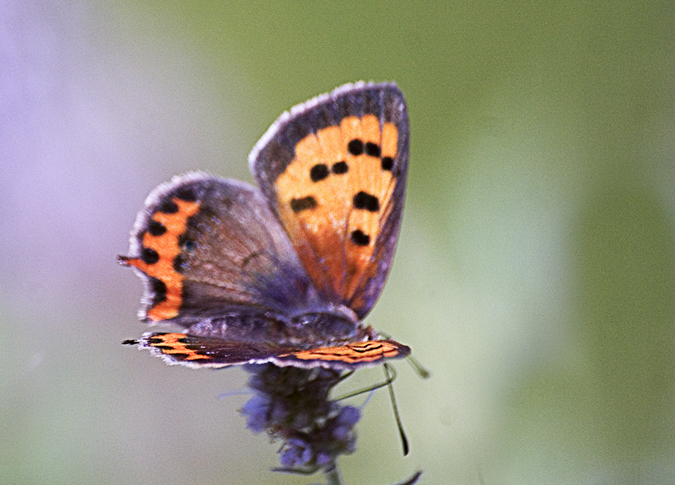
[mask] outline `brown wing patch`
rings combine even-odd
[[[342,119],[339,125],[329,126],[303,138],[295,145],[295,157],[275,181],[279,215],[309,276],[325,291],[349,301],[362,283],[370,265],[379,232],[390,211],[390,202],[396,183],[396,177],[392,171],[393,161],[397,156],[398,130],[394,123],[381,123],[376,115],[367,114],[361,117],[349,116]]]
[[[199,202],[183,200],[175,197],[168,203],[161,204],[149,219],[147,227],[142,237],[142,246],[140,250],[140,256],[135,258],[119,257],[120,262],[126,265],[135,267],[152,279],[155,300],[146,313],[146,318],[152,321],[166,320],[177,316],[182,303],[183,277],[175,268],[175,262],[181,251],[179,238],[186,232],[188,219],[199,211]]]

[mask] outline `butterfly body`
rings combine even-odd
[[[235,364],[272,362],[278,365],[347,369],[409,354],[410,348],[382,337],[361,322],[378,297],[391,264],[401,217],[407,169],[408,131],[407,114],[403,95],[394,84],[358,84],[341,87],[332,93],[318,97],[283,114],[251,152],[250,165],[260,189],[238,181],[218,178],[200,172],[182,175],[152,191],[132,230],[130,255],[119,257],[123,264],[134,267],[146,284],[140,318],[152,323],[170,323],[181,327],[181,333],[146,333],[137,343],[170,363],[201,367],[222,367]]]

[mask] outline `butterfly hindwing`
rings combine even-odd
[[[408,120],[404,96],[395,84],[359,84],[345,86],[300,105],[280,117],[256,146],[250,156],[250,162],[255,178],[286,231],[307,273],[325,299],[347,305],[361,318],[367,314],[379,295],[391,265],[402,213],[408,158]]]
[[[139,344],[140,349],[148,349],[155,355],[160,357],[168,364],[178,364],[196,368],[203,367],[212,367],[216,368],[245,363],[266,362],[281,350],[277,347],[265,342],[245,342],[234,340],[226,340],[214,337],[189,335],[182,333],[145,333],[138,343],[130,340],[129,344]]]
[[[178,364],[196,368],[203,367],[216,368],[239,364],[272,362],[281,366],[292,366],[310,368],[328,365],[332,368],[344,370],[379,364],[384,359],[406,357],[410,352],[410,348],[392,340],[383,340],[348,343],[344,345],[311,349],[306,350],[290,346],[281,346],[266,342],[252,342],[230,341],[212,337],[188,335],[183,333],[145,333],[139,342],[131,341],[126,343],[137,344],[143,349],[148,349],[169,364]]]

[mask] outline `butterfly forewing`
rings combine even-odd
[[[360,84],[346,86],[294,108],[289,115],[282,115],[251,154],[251,164],[255,177],[286,230],[307,273],[325,298],[349,306],[362,318],[370,309],[379,295],[391,263],[402,212],[408,156],[408,121],[404,97],[394,84]]]

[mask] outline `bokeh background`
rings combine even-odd
[[[119,343],[145,331],[135,317],[143,285],[137,277],[115,263],[116,254],[127,252],[128,232],[150,189],[175,174],[198,169],[251,182],[245,157],[258,138],[284,109],[346,82],[396,80],[408,98],[412,132],[407,204],[395,263],[383,295],[367,322],[408,344],[434,375],[423,381],[403,362],[395,386],[412,453],[403,458],[386,391],[377,393],[364,409],[357,452],[340,461],[345,484],[392,484],[423,468],[422,484],[675,483],[675,5],[671,2],[364,2],[146,1],[127,2],[4,0],[0,10],[0,483],[102,483],[307,484],[318,479],[269,472],[277,463],[276,446],[246,430],[238,410],[248,396],[217,396],[245,388],[246,375],[240,368],[214,372],[171,367]],[[382,379],[380,369],[361,371],[345,390]]]

